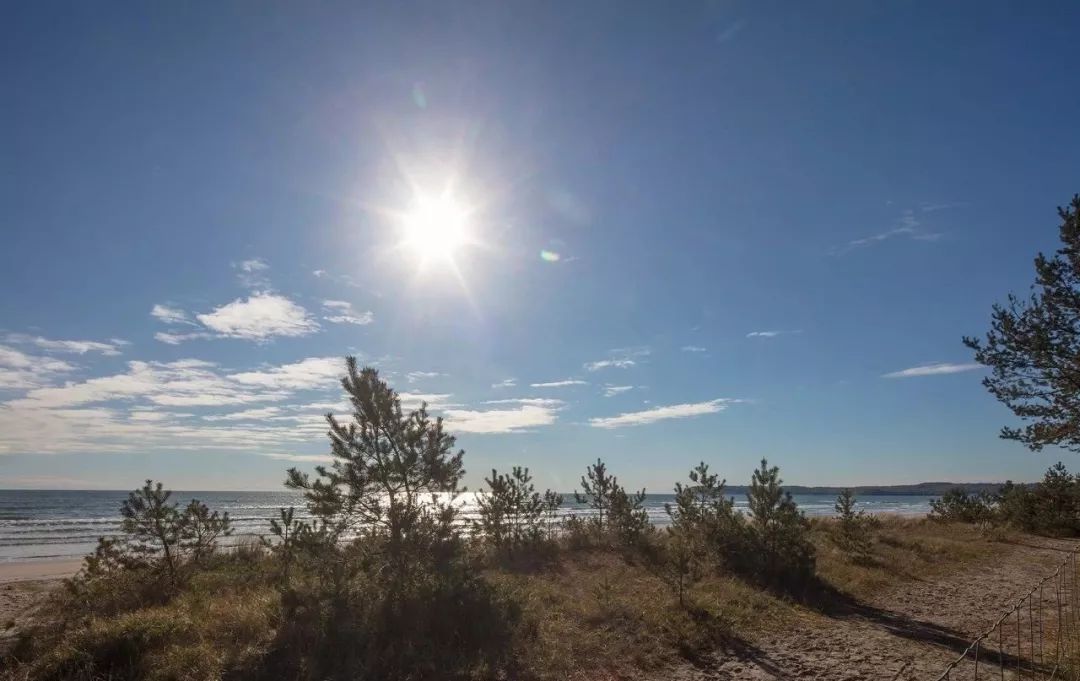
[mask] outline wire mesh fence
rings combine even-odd
[[[937,681],[999,680],[1046,679],[1078,681],[1080,676],[1080,567],[1076,551],[1068,552],[1054,572],[1041,580],[1008,610],[986,631],[973,640],[960,656],[944,669]]]

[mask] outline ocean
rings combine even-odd
[[[117,491],[74,491],[0,490],[0,562],[46,560],[80,557],[93,551],[98,537],[117,533],[120,519],[119,506],[128,493]],[[297,517],[303,516],[303,500],[297,492],[174,492],[173,499],[183,505],[195,497],[214,510],[228,512],[235,528],[231,542],[255,538],[268,532],[269,519],[276,517],[280,507],[297,506]],[[858,499],[857,507],[871,513],[893,513],[907,515],[927,514],[932,496],[900,495],[867,495]],[[793,496],[800,507],[808,516],[832,516],[835,495],[803,494]],[[664,504],[673,500],[671,494],[649,494],[644,503],[654,524],[663,527],[668,521]],[[472,517],[476,507],[472,493],[459,497],[464,518]],[[573,494],[566,494],[562,513],[587,513],[581,505],[574,503]],[[745,495],[735,495],[736,507],[746,508]]]

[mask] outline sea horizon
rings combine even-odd
[[[79,558],[93,551],[99,537],[118,535],[120,530],[120,504],[128,495],[124,490],[0,490],[0,563],[61,560]],[[294,507],[298,518],[307,518],[302,493],[290,490],[270,491],[250,491],[176,490],[171,499],[182,506],[195,497],[214,510],[229,513],[235,530],[229,542],[233,544],[256,540],[269,533],[269,520],[277,517],[281,508]],[[872,514],[925,515],[930,511],[930,502],[937,494],[865,494],[857,497],[856,508]],[[834,514],[835,493],[803,493],[792,486],[794,500],[808,517],[826,517]],[[652,525],[663,528],[669,524],[665,505],[674,501],[674,494],[668,493],[646,493],[643,505]],[[461,522],[466,524],[477,517],[476,492],[465,491],[458,495]],[[572,492],[563,493],[564,502],[557,515],[562,517],[573,514],[584,517],[591,515],[592,510],[576,502]],[[733,486],[727,491],[739,512],[747,511],[747,500],[742,486]]]

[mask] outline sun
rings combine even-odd
[[[402,222],[403,230],[403,246],[414,252],[422,262],[434,260],[453,261],[455,253],[470,241],[469,224],[469,212],[466,206],[451,195],[444,194],[438,196],[418,197],[409,211],[404,214]]]

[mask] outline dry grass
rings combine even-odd
[[[524,616],[516,632],[516,677],[543,679],[623,678],[661,670],[683,661],[708,658],[714,651],[778,635],[811,614],[812,609],[754,586],[730,574],[712,570],[690,587],[684,608],[647,553],[564,546],[534,563],[485,568],[483,577],[518,603]],[[259,570],[258,560],[225,565],[199,576],[188,592],[164,605],[140,608],[118,616],[92,618],[61,635],[55,648],[41,651],[33,667],[33,678],[93,678],[95,669],[111,669],[115,678],[214,679],[257,667],[271,645],[279,623],[279,597]],[[950,572],[989,558],[1002,537],[970,525],[944,525],[923,519],[883,518],[875,531],[868,559],[859,562],[844,554],[831,539],[836,523],[830,520],[814,520],[811,533],[818,552],[818,575],[824,583],[857,599],[864,599],[910,580]]]
[[[106,677],[117,679],[220,679],[230,671],[244,669],[256,663],[264,654],[274,635],[277,616],[277,597],[271,589],[257,587],[189,592],[166,605],[144,608],[112,617],[93,617],[78,626],[70,627],[53,646],[39,654],[31,667],[25,670],[28,677],[44,679],[93,679]]]
[[[892,516],[878,516],[879,526],[874,532],[870,555],[867,560],[854,560],[840,551],[830,537],[837,527],[833,519],[815,519],[812,524],[815,543],[818,548],[818,575],[826,583],[857,598],[863,598],[906,581],[960,569],[970,564],[989,558],[1009,536],[1000,532],[966,524],[945,524],[927,519]]]
[[[680,659],[699,657],[736,640],[768,621],[778,622],[788,609],[780,600],[731,577],[712,576],[694,585],[688,594],[686,607],[681,607],[668,585],[646,561],[630,559],[615,551],[596,549],[565,552],[553,568],[525,574],[498,568],[487,573],[488,578],[517,597],[525,612],[524,633],[533,642],[524,649],[523,667],[538,678],[619,678],[638,671],[660,669]]]

